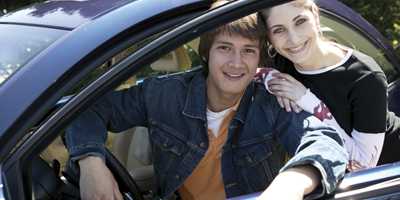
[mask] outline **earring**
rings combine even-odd
[[[268,45],[267,53],[270,58],[274,58],[277,54],[277,51],[274,49],[272,45]]]

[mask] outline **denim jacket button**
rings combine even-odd
[[[198,145],[202,148],[206,148],[204,147],[206,146],[204,142],[202,142]]]
[[[179,175],[175,175],[176,180],[177,179],[180,179],[180,176]]]
[[[250,156],[246,156],[246,159],[248,163],[252,163],[252,158]]]

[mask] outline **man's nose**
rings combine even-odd
[[[238,67],[242,66],[243,62],[243,58],[241,52],[239,51],[235,51],[232,53],[231,60],[230,62],[233,67]]]

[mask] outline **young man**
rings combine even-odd
[[[272,199],[301,199],[306,194],[313,192],[321,195],[332,192],[335,188],[338,180],[343,176],[347,160],[340,136],[332,129],[328,128],[315,118],[305,113],[288,113],[281,109],[274,97],[267,93],[263,84],[254,82],[253,78],[259,65],[262,46],[265,31],[259,29],[255,15],[251,15],[204,34],[201,38],[199,51],[206,62],[205,71],[197,71],[165,78],[149,78],[139,85],[126,90],[110,93],[84,113],[67,128],[66,141],[73,161],[79,164],[81,193],[82,199],[122,199],[118,187],[111,173],[104,164],[103,155],[107,129],[117,132],[136,126],[147,126],[149,130],[154,164],[155,178],[158,185],[157,194],[161,199],[167,199],[176,192],[184,199],[223,199],[249,193],[266,190],[261,197]],[[282,145],[293,158],[283,166],[284,152],[279,150]]]

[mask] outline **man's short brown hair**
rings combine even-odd
[[[206,64],[204,67],[206,73],[208,73],[208,66],[207,64],[209,60],[209,53],[212,45],[217,35],[222,34],[234,35],[238,35],[251,40],[255,41],[259,41],[260,53],[260,66],[264,64],[265,57],[266,53],[265,49],[266,43],[266,31],[262,26],[258,26],[257,20],[257,16],[254,12],[254,14],[249,15],[232,22],[223,25],[217,28],[207,32],[200,36],[199,53],[202,59]],[[212,7],[216,7],[222,4],[229,2],[225,0],[223,1],[218,1],[214,3]]]

